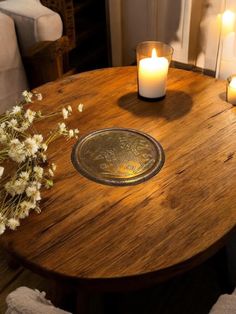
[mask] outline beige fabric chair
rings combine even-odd
[[[28,88],[26,76],[22,61],[21,55],[25,56],[30,48],[37,43],[43,41],[54,41],[62,36],[62,22],[60,16],[56,13],[42,5],[39,0],[7,0],[3,1],[0,1],[0,41],[1,45],[0,54],[0,113],[2,113],[8,108],[12,106],[20,99],[22,91]]]
[[[221,295],[215,304],[212,308],[209,314],[231,314],[236,313],[236,288],[233,293],[230,295],[227,294]]]
[[[45,293],[25,287],[19,287],[8,295],[6,300],[8,308],[5,314],[72,314],[72,313],[65,311],[54,306],[50,301],[45,298]]]
[[[0,113],[2,113],[12,105],[18,100],[20,96],[22,91],[28,88],[25,72],[22,63],[21,57],[18,46],[17,41],[15,30],[14,21],[8,16],[0,12],[0,41],[1,45],[0,54]]]
[[[58,39],[62,36],[62,32],[63,28],[62,21],[60,17],[57,13],[42,5],[39,0],[6,0],[0,3],[0,11],[11,16],[14,19],[17,31],[18,39],[22,54],[25,55],[29,49],[31,47],[36,43],[42,41],[54,41]]]

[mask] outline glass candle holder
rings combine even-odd
[[[154,41],[146,41],[138,44],[136,52],[137,54],[138,83],[138,94],[140,98],[145,100],[152,101],[156,101],[164,98],[166,94],[167,75],[170,63],[173,53],[173,48],[165,43]]]
[[[234,75],[230,76],[227,80],[226,89],[226,96],[227,102],[232,103],[230,104],[236,105],[236,75]]]

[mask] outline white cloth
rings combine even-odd
[[[45,298],[45,293],[37,290],[33,290],[26,287],[20,287],[8,295],[6,300],[8,308],[5,314],[73,314],[62,310],[53,306],[51,302]]]
[[[8,109],[15,105],[21,96],[22,91],[26,90],[28,88],[27,83],[25,72],[23,67],[20,53],[18,47],[16,35],[15,30],[14,21],[8,16],[0,12],[0,41],[1,45],[0,52],[0,114],[4,112]]]
[[[0,11],[11,16],[15,22],[19,44],[21,51],[22,55],[26,55],[29,48],[33,46],[36,43],[42,41],[54,41],[58,39],[62,36],[63,26],[62,21],[60,17],[57,13],[42,5],[39,0],[7,0],[0,3]]]
[[[229,295],[225,294],[220,296],[215,304],[212,308],[209,314],[236,314],[236,291],[235,289],[232,295]]]

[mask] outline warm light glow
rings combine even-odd
[[[232,77],[227,89],[227,101],[232,104],[235,105],[236,105],[236,76],[234,76]]]
[[[167,58],[163,57],[157,57],[157,50],[153,47],[151,57],[141,59],[139,63],[138,74],[139,94],[144,97],[153,98],[164,97],[166,90],[166,86],[167,76],[169,64]]]
[[[229,85],[231,85],[229,86],[236,89],[236,77],[233,77]]]
[[[222,30],[224,34],[229,33],[234,31],[235,19],[235,13],[229,10],[228,10],[224,12],[222,16]]]
[[[157,52],[155,48],[153,48],[152,51],[152,58],[157,58]]]

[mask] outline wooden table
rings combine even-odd
[[[99,184],[84,177],[75,170],[71,162],[72,141],[58,140],[48,152],[58,167],[55,185],[51,190],[45,192],[40,215],[32,215],[23,221],[17,232],[6,232],[0,239],[0,243],[25,266],[44,275],[60,279],[67,279],[87,289],[120,290],[132,287],[141,287],[153,282],[162,281],[191,268],[208,258],[225,244],[228,237],[236,228],[236,191],[235,184],[236,162],[236,108],[224,101],[225,83],[200,74],[171,68],[169,75],[167,95],[165,99],[156,103],[148,103],[137,98],[136,67],[125,67],[98,70],[80,74],[63,80],[45,85],[38,89],[44,96],[43,104],[35,103],[35,108],[43,108],[48,112],[69,104],[75,109],[79,103],[83,103],[85,109],[82,114],[77,113],[72,117],[70,126],[79,128],[82,135],[101,128],[117,127],[132,128],[148,133],[159,141],[164,148],[166,159],[164,167],[157,175],[146,182],[134,186],[118,187]],[[48,120],[38,128],[44,132],[50,129]],[[59,118],[51,118],[50,125],[57,123]]]

